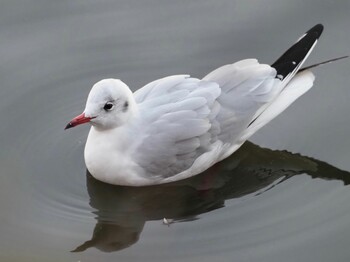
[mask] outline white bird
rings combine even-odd
[[[160,184],[180,180],[199,174],[232,154],[251,136],[259,129],[283,111],[293,102],[313,86],[314,76],[309,70],[299,70],[314,47],[323,30],[323,26],[319,24],[308,31],[272,65],[261,64],[255,59],[248,59],[220,67],[207,75],[202,79],[193,78],[188,75],[178,75],[166,77],[150,83],[133,93],[124,82],[117,79],[104,79],[95,84],[89,94],[84,112],[75,118],[67,125],[66,129],[88,122],[92,125],[87,140],[84,153],[87,169],[97,179],[110,184],[137,186]]]

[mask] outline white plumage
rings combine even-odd
[[[311,46],[289,73],[280,77],[274,67],[264,64],[259,64],[256,59],[248,59],[218,68],[200,80],[186,75],[169,76],[150,83],[134,93],[120,80],[110,79],[103,80],[94,85],[89,95],[84,113],[70,123],[68,128],[81,123],[89,122],[93,125],[90,131],[85,149],[85,161],[88,169],[94,177],[107,183],[136,186],[165,183],[190,177],[204,171],[217,162],[229,156],[260,128],[280,113],[313,85],[314,77],[310,71],[303,71],[294,76],[317,41],[315,37]]]

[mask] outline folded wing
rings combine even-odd
[[[248,126],[259,108],[272,100],[279,93],[275,85],[282,81],[275,78],[276,70],[267,65],[263,65],[252,59],[238,62],[216,70],[201,80],[184,75],[167,77],[153,82],[134,93],[140,112],[140,117],[136,128],[143,128],[142,135],[137,138],[134,154],[138,164],[151,176],[172,177],[190,169],[192,171],[182,175],[189,176],[194,172],[202,172],[217,161],[237,144],[241,143],[239,139]]]

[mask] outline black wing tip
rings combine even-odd
[[[316,25],[307,31],[306,34],[315,34],[316,38],[316,39],[320,39],[319,38],[321,35],[324,29],[324,26],[322,24],[318,24]]]
[[[317,24],[306,32],[301,38],[299,38],[297,42],[292,46],[279,58],[274,62],[271,66],[276,69],[277,73],[277,77],[282,80],[288,75],[296,71],[301,66],[311,50],[321,35],[324,28],[322,24]]]

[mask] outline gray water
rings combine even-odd
[[[100,79],[109,77],[120,78],[134,90],[155,79],[169,75],[186,73],[196,77],[201,77],[216,67],[245,58],[255,57],[265,63],[271,63],[304,32],[317,23],[325,24],[324,34],[307,63],[311,64],[350,53],[349,47],[350,39],[350,1],[302,0],[288,1],[266,0],[236,1],[232,0],[172,1],[148,0],[144,1],[80,0],[45,1],[41,0],[2,0],[0,4],[0,171],[0,261],[279,261],[349,261],[350,221],[350,152],[350,112],[349,61],[345,60],[315,69],[316,78],[315,87],[277,118],[261,130],[233,156],[201,175],[178,183],[155,187],[133,188],[110,186],[97,181],[87,174],[83,158],[83,149],[89,126],[75,128],[68,131],[63,130],[68,121],[83,110],[86,97],[92,85]],[[163,224],[164,217],[170,225]]]

